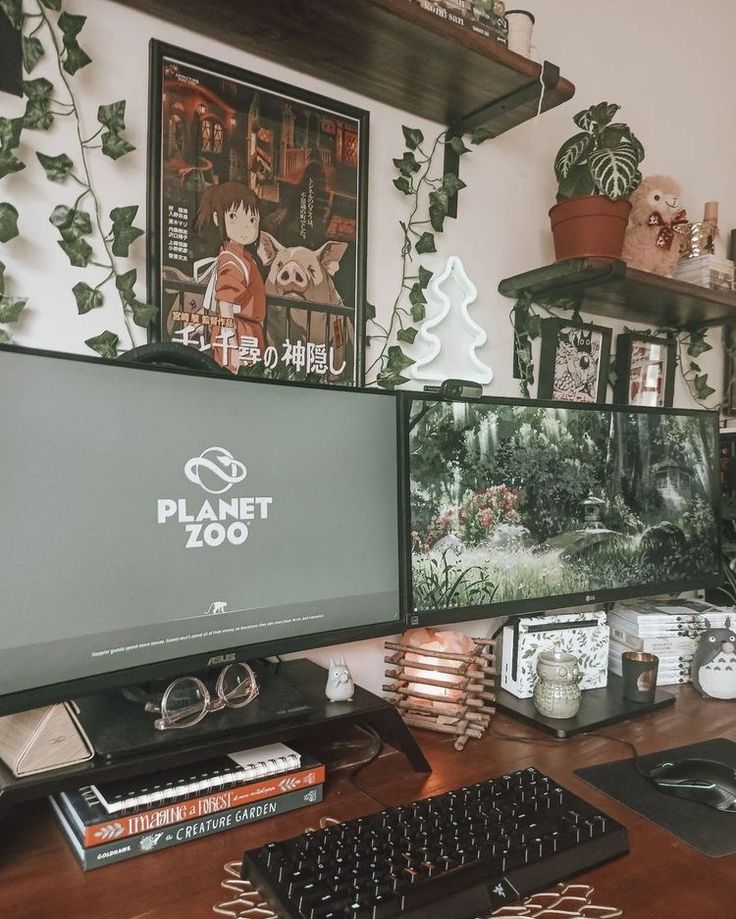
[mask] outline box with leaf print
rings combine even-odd
[[[536,672],[537,657],[542,651],[554,649],[556,645],[577,657],[582,675],[580,686],[582,690],[604,687],[607,682],[609,631],[605,612],[586,612],[561,614],[550,616],[515,617],[508,620],[503,629],[501,644],[501,687],[519,698],[531,698],[537,677]]]

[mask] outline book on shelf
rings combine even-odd
[[[609,615],[609,623],[612,616],[614,621],[623,620],[642,625],[653,626],[657,624],[668,625],[675,623],[688,624],[692,623],[701,624],[706,617],[714,627],[720,627],[728,617],[734,615],[734,611],[728,608],[715,606],[709,603],[694,599],[652,602],[636,601],[617,602]]]
[[[110,814],[90,785],[57,794],[55,799],[83,846],[90,847],[152,831],[156,831],[185,821],[208,816],[250,803],[274,798],[286,793],[323,784],[325,780],[325,766],[310,757],[303,756],[300,768],[267,778],[228,787],[156,806],[135,808]]]
[[[109,814],[122,814],[151,806],[179,801],[209,792],[218,791],[291,771],[300,767],[302,756],[282,743],[275,743],[226,755],[180,768],[102,784],[91,784],[89,788]]]
[[[320,802],[323,797],[323,784],[318,784],[309,788],[285,793],[273,798],[249,803],[204,817],[200,817],[156,830],[127,837],[91,847],[84,846],[61,808],[54,798],[50,798],[51,804],[63,832],[79,864],[86,871],[177,845]]]
[[[638,635],[621,629],[615,626],[610,626],[611,641],[621,646],[626,651],[639,651],[661,655],[692,655],[696,650],[698,642],[695,638],[673,634],[649,635]]]

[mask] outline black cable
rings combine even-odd
[[[359,729],[371,735],[377,742],[370,754],[365,759],[354,766],[348,776],[348,782],[362,794],[370,799],[383,810],[387,807],[386,803],[379,800],[358,783],[355,777],[358,773],[377,759],[380,755],[383,749],[383,741],[379,734],[372,728],[367,725],[358,725]]]

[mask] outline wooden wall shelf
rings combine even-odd
[[[537,115],[542,66],[456,24],[441,19],[408,0],[251,0],[247,3],[237,0],[116,0],[121,3],[210,36],[247,51],[414,114],[452,127],[473,117],[473,127],[483,124],[496,136]],[[575,86],[559,76],[558,69],[547,64],[546,75],[550,83],[542,100],[545,111],[573,97]]]
[[[657,327],[715,326],[736,320],[736,292],[711,289],[629,268],[621,259],[583,258],[562,261],[502,280],[497,290],[506,297],[517,298],[526,292],[534,301],[541,302],[559,299],[570,299],[582,312],[630,322],[645,323]]]

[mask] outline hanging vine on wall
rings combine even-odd
[[[17,155],[22,132],[28,130],[49,131],[56,118],[70,118],[73,122],[78,145],[74,159],[66,152],[53,155],[37,150],[36,156],[50,181],[56,183],[75,183],[80,189],[73,203],[56,204],[48,218],[59,234],[58,244],[74,267],[100,269],[103,275],[91,283],[80,279],[72,288],[78,313],[82,315],[102,306],[105,300],[103,289],[114,284],[121,306],[131,346],[135,344],[133,326],[148,328],[157,315],[157,309],[139,300],[135,293],[137,270],[121,271],[116,260],[128,257],[130,244],[145,232],[133,225],[139,207],[133,205],[113,208],[107,219],[103,219],[101,203],[93,184],[90,166],[92,152],[97,150],[114,161],[136,149],[124,136],[126,102],[122,100],[99,106],[97,114],[98,129],[88,137],[84,135],[78,101],[70,78],[93,61],[77,41],[87,18],[62,11],[62,0],[35,0],[32,12],[24,11],[22,0],[0,0],[0,7],[15,28],[22,31],[23,68],[30,75],[46,52],[53,56],[63,88],[61,96],[50,81],[44,77],[22,81],[26,107],[23,116],[14,119],[0,118],[0,179],[27,166]],[[5,296],[4,265],[0,261],[0,323],[16,321],[26,304],[26,298]],[[18,235],[18,211],[6,201],[0,204],[0,242],[4,243]],[[119,340],[115,333],[106,330],[84,343],[104,357],[114,357],[118,354]],[[91,242],[99,242],[104,252],[102,261],[94,260]],[[50,13],[59,13],[55,20]]]
[[[366,381],[390,390],[409,381],[402,373],[415,362],[405,351],[401,344],[412,344],[426,313],[426,289],[434,273],[419,264],[415,269],[414,257],[436,252],[435,235],[443,232],[451,198],[466,186],[456,173],[448,172],[441,176],[433,176],[436,156],[447,144],[459,157],[471,151],[460,136],[449,136],[443,130],[426,149],[422,130],[402,126],[406,149],[393,162],[399,174],[393,181],[394,186],[407,198],[409,218],[399,222],[404,236],[401,249],[402,269],[400,286],[386,326],[377,321],[375,306],[366,304],[366,320],[378,331],[366,336],[366,347],[373,339],[381,342],[379,353],[366,370]],[[471,143],[478,145],[492,135],[481,127],[472,134]]]
[[[514,365],[515,375],[519,380],[522,395],[526,398],[531,398],[531,386],[536,378],[532,354],[532,342],[540,336],[542,315],[565,318],[572,323],[582,322],[579,310],[579,301],[574,298],[555,298],[534,300],[527,294],[519,298],[511,309],[510,315],[514,336]],[[708,405],[707,401],[716,391],[709,383],[708,375],[696,360],[700,355],[712,349],[712,345],[707,340],[708,327],[703,326],[694,328],[661,327],[636,333],[672,337],[677,343],[676,359],[682,377],[696,403],[707,409],[714,410],[719,405]],[[609,373],[609,384],[612,388],[616,382],[616,373],[612,369]]]

